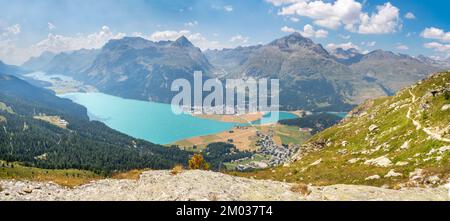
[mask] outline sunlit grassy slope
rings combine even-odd
[[[92,180],[103,178],[103,177],[92,172],[88,171],[79,170],[73,169],[57,170],[49,169],[45,169],[30,167],[25,166],[19,163],[8,163],[4,161],[0,161],[0,179],[14,179],[19,180],[42,181],[51,181],[58,184],[69,187],[72,187],[87,183]]]
[[[296,162],[281,167],[248,173],[234,173],[240,176],[270,179],[293,182],[311,183],[319,185],[324,185],[340,183],[351,184],[365,184],[377,186],[387,185],[394,187],[402,183],[408,183],[411,179],[409,174],[417,169],[423,169],[430,176],[434,175],[443,181],[449,178],[450,174],[449,150],[450,126],[450,108],[445,109],[445,105],[450,105],[450,71],[436,74],[412,86],[399,91],[395,96],[382,98],[368,101],[353,110],[353,115],[339,124],[317,134],[306,143],[296,158]],[[383,159],[383,165],[370,165],[367,161],[378,158]],[[394,176],[386,176],[390,170],[398,174]],[[372,179],[368,177],[377,175],[380,177]],[[413,120],[421,126],[414,125]],[[409,119],[406,115],[410,111]]]

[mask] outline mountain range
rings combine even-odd
[[[424,78],[429,74],[449,67],[446,62],[438,62],[423,56],[416,58],[406,55],[380,50],[364,54],[355,49],[346,49],[339,48],[329,52],[320,45],[298,33],[294,33],[264,45],[260,45],[219,50],[207,50],[203,52],[183,36],[175,41],[166,41],[154,42],[138,37],[128,37],[110,41],[100,49],[65,52],[55,55],[46,52],[40,57],[30,59],[22,67],[30,69],[39,70],[54,74],[65,74],[96,87],[103,92],[122,97],[168,103],[174,94],[169,88],[174,79],[181,78],[192,80],[193,71],[203,71],[205,78],[217,77],[222,80],[233,78],[247,79],[252,78],[280,78],[280,102],[282,110],[304,109],[318,111],[346,111],[367,99],[393,94],[401,88]]]

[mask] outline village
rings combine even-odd
[[[288,146],[290,145],[284,144],[280,145],[274,142],[273,137],[274,133],[272,129],[268,133],[264,133],[260,131],[257,132],[258,139],[256,145],[258,148],[255,152],[256,154],[260,154],[268,157],[268,160],[256,161],[252,161],[246,164],[239,164],[235,167],[237,171],[248,171],[252,170],[278,166],[283,164],[289,162],[293,154],[297,152],[300,147],[299,145],[294,145]],[[236,163],[246,161],[249,159],[239,159]]]

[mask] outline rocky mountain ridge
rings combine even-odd
[[[349,200],[433,200],[446,201],[450,200],[447,190],[444,186],[429,189],[419,188],[406,188],[399,190],[395,190],[366,186],[347,185],[319,186],[303,186],[306,191],[300,192],[295,189],[296,184],[265,180],[257,180],[235,177],[220,173],[205,171],[184,171],[173,176],[170,171],[159,171],[149,171],[142,173],[138,180],[122,180],[106,179],[96,181],[70,189],[59,186],[53,183],[6,180],[0,180],[0,185],[3,189],[0,193],[0,200],[4,201],[15,200],[66,201],[89,200],[101,201],[106,200],[118,201],[137,200],[151,201],[155,200],[198,201],[222,201],[236,200],[267,201],[274,200],[297,201]]]

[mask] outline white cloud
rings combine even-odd
[[[218,49],[223,48],[223,45],[219,43],[221,42],[210,40],[205,37],[200,33],[193,33],[187,36],[187,38],[197,47],[198,47],[203,50],[210,49]]]
[[[416,18],[414,14],[411,12],[407,12],[404,17],[407,19],[408,19],[412,20]]]
[[[184,24],[184,26],[189,27],[193,27],[198,25],[198,21],[194,20],[195,21],[191,21]]]
[[[246,45],[249,43],[250,38],[240,35],[236,35],[231,37],[228,42],[224,43],[217,41],[208,39],[200,33],[192,33],[191,31],[187,30],[173,31],[175,30],[167,30],[165,31],[158,31],[153,33],[149,36],[143,38],[153,41],[172,40],[172,41],[182,36],[184,36],[196,46],[203,50],[210,49],[216,49],[229,48]],[[217,37],[219,36],[216,32],[213,36]]]
[[[145,38],[145,35],[141,32],[134,32],[130,35],[133,37],[140,37]]]
[[[279,14],[282,15],[289,15],[296,14],[300,16],[308,17],[314,20],[314,23],[328,28],[335,29],[344,24],[355,24],[358,20],[360,12],[362,7],[361,4],[352,0],[338,0],[333,3],[326,3],[322,1],[315,1],[311,2],[305,1],[300,1],[282,8]]]
[[[248,43],[249,39],[249,37],[245,37],[241,35],[236,35],[232,37],[231,37],[229,41],[233,43],[236,43],[241,45],[246,44]]]
[[[409,48],[409,47],[403,44],[398,44],[396,48],[399,50],[408,50]]]
[[[212,5],[211,6],[212,9],[222,11],[222,10],[226,12],[230,12],[234,11],[234,7],[231,5],[223,5],[219,4],[219,5],[214,4]]]
[[[328,32],[322,29],[316,30],[310,25],[308,24],[304,26],[303,32],[300,32],[303,36],[308,37],[320,38],[324,38],[328,36]]]
[[[303,27],[303,30],[296,30],[293,28],[286,26],[282,27],[281,30],[282,32],[289,33],[297,32],[301,34],[303,36],[309,38],[325,38],[328,36],[328,32],[327,31],[322,29],[316,30],[315,31],[314,27],[309,24],[308,24]]]
[[[78,35],[74,37],[52,34],[50,33],[47,38],[39,42],[32,46],[39,51],[49,51],[57,53],[62,51],[66,51],[83,49],[87,49],[100,48],[110,40],[113,39],[119,39],[124,37],[126,33],[119,33],[115,34],[111,32],[110,28],[107,26],[103,26],[99,31],[91,34],[85,35]]]
[[[442,57],[438,55],[432,55],[428,57],[430,58],[437,61],[441,61],[445,60],[445,57]]]
[[[14,25],[6,27],[7,28],[4,28],[2,32],[0,32],[1,37],[6,37],[20,34],[21,32],[21,28],[20,24],[14,24]]]
[[[4,27],[0,27],[0,60],[7,63],[14,64],[15,64],[17,55],[16,56],[17,50],[17,49],[15,45],[15,36],[21,33],[21,28],[20,24],[15,24],[10,26]]]
[[[361,45],[369,47],[374,47],[376,45],[376,41],[371,41],[369,42],[361,42]]]
[[[153,33],[148,37],[143,37],[145,38],[152,41],[172,40],[175,40],[182,36],[184,36],[196,46],[203,50],[208,49],[220,49],[226,47],[223,45],[219,43],[221,42],[216,41],[212,41],[203,36],[202,34],[198,33],[192,33],[191,31],[187,30],[174,31],[172,30],[167,30],[165,31],[158,31]]]
[[[234,9],[232,5],[226,5],[225,7],[224,5],[224,10],[228,12],[232,12]]]
[[[283,26],[281,29],[281,31],[287,33],[292,33],[297,31],[293,28],[291,28],[287,26]]]
[[[300,31],[300,35],[301,33],[304,37],[313,38],[323,38],[327,37],[328,33],[328,32],[322,29],[316,30],[315,31],[314,27],[308,24],[304,26],[303,31]]]
[[[351,38],[351,37],[352,36],[348,35],[339,34],[338,36],[343,39],[347,40]]]
[[[439,52],[446,53],[450,54],[450,44],[444,44],[436,42],[428,42],[430,43],[425,43],[424,46],[425,48],[432,49],[436,52]]]
[[[286,6],[282,8],[279,14],[282,15],[296,15],[308,17],[314,20],[314,23],[321,26],[332,29],[336,29],[343,24],[354,24],[358,21],[362,6],[359,2],[355,2],[354,0],[338,0],[333,3],[326,3],[320,0],[311,2],[305,1],[299,1],[290,5]]]
[[[100,30],[94,33],[85,35],[81,34],[74,36],[67,36],[54,34],[50,33],[46,38],[28,47],[23,48],[19,48],[14,44],[13,40],[0,38],[0,59],[11,64],[21,64],[32,56],[37,56],[45,51],[49,51],[57,53],[64,51],[78,50],[84,48],[89,49],[100,48],[110,40],[113,39],[119,39],[125,37],[126,33],[113,33],[108,26],[103,26]],[[239,36],[234,36],[233,40],[225,44],[221,44],[220,42],[208,39],[200,33],[194,33],[188,30],[172,31],[174,30],[167,30],[163,31],[156,31],[149,35],[146,35],[140,32],[134,32],[128,36],[141,37],[152,41],[175,40],[183,35],[190,40],[193,44],[203,50],[208,49],[214,49],[229,48],[244,44],[248,42],[250,38],[237,35]]]
[[[338,48],[341,48],[345,50],[352,49],[352,48],[358,50],[358,51],[360,50],[359,47],[351,42],[346,42],[348,43],[337,44],[331,43],[326,46],[326,48],[330,50],[334,50]]]
[[[49,22],[48,23],[48,28],[50,31],[56,29],[56,27],[53,23]]]
[[[423,32],[422,30],[421,36],[424,38],[433,39],[439,40],[445,42],[450,42],[450,32],[446,32],[442,29],[437,28],[433,27],[425,28]]]
[[[400,24],[399,13],[399,9],[392,5],[388,2],[382,6],[377,6],[378,12],[370,16],[370,17],[366,14],[361,15],[361,23],[358,29],[358,33],[365,34],[380,34],[391,33],[396,31]]]
[[[128,34],[122,33],[113,33],[108,26],[104,26],[98,31],[91,34],[78,34],[74,36],[67,36],[50,33],[46,38],[38,42],[27,47],[17,47],[13,39],[7,37],[14,33],[20,33],[20,26],[17,25],[6,28],[4,32],[0,32],[0,59],[11,64],[20,64],[33,56],[38,56],[45,51],[50,51],[56,53],[67,51],[78,50],[83,48],[87,49],[100,48],[110,40],[113,39],[119,39],[124,37]],[[128,36],[141,37],[152,41],[171,40],[175,40],[180,37],[183,36],[187,37],[193,44],[203,50],[208,49],[214,49],[229,48],[248,43],[249,39],[250,38],[239,35],[235,36],[228,42],[224,44],[207,38],[200,33],[194,33],[188,30],[172,31],[174,30],[167,30],[163,31],[156,31],[149,35],[146,35],[140,32],[134,32]]]
[[[153,41],[172,40],[172,41],[184,35],[186,37],[188,37],[192,33],[188,30],[175,31],[171,30],[167,30],[165,31],[157,31],[151,34],[148,38],[149,40]]]
[[[299,22],[300,20],[300,19],[296,17],[292,17],[289,19],[293,22]]]
[[[306,2],[309,0],[266,0],[266,2],[270,3],[276,6],[279,6],[293,3],[302,2]]]
[[[377,7],[377,11],[370,15],[367,13],[362,11],[363,4],[355,0],[337,0],[333,2],[325,2],[321,0],[310,1],[308,0],[268,0],[268,2],[274,4],[272,5],[282,7],[278,14],[284,16],[290,16],[295,15],[307,17],[313,20],[316,25],[331,29],[336,29],[342,26],[349,31],[365,34],[379,34],[395,32],[401,25],[401,20],[399,16],[399,9],[388,2],[383,5]]]
[[[8,63],[15,64],[19,64],[25,61],[32,56],[37,56],[46,51],[57,53],[64,51],[78,50],[83,48],[87,49],[100,48],[110,40],[124,37],[125,33],[112,33],[108,26],[103,26],[100,30],[94,33],[86,35],[79,34],[75,36],[68,36],[58,35],[50,33],[46,38],[38,42],[27,47],[17,47],[12,39],[6,39],[0,40],[0,60],[3,60]],[[13,33],[20,33],[20,26],[16,26],[8,31]]]

